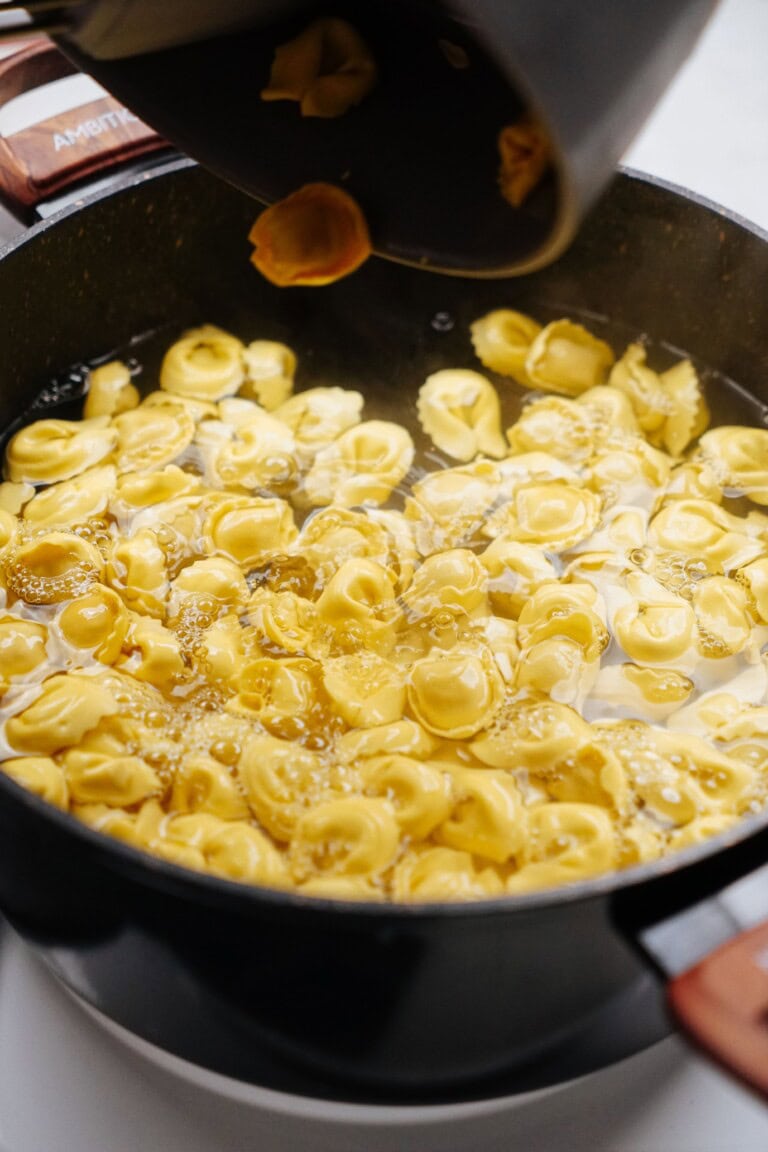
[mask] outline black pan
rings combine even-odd
[[[666,1033],[661,990],[648,959],[680,972],[738,929],[709,897],[768,860],[768,814],[748,819],[723,837],[660,862],[540,894],[464,905],[386,906],[334,902],[254,889],[181,870],[96,833],[41,802],[0,773],[0,905],[11,922],[71,990],[120,1025],[181,1057],[247,1081],[339,1099],[437,1101],[542,1086],[630,1054]],[[710,398],[729,420],[758,419],[765,410],[722,382],[729,377],[757,397],[768,398],[768,242],[756,230],[668,187],[627,174],[618,176],[567,255],[556,266],[524,280],[467,284],[375,261],[330,289],[278,291],[250,268],[246,238],[255,210],[247,199],[186,162],[177,162],[35,227],[0,258],[0,424],[9,427],[41,389],[63,408],[82,388],[82,375],[69,366],[126,347],[133,336],[156,331],[164,344],[183,327],[210,320],[242,336],[284,339],[300,352],[300,387],[321,379],[362,388],[383,412],[404,417],[427,370],[472,362],[467,324],[490,307],[509,306],[540,316],[582,316],[621,345],[639,333],[650,333],[660,349],[683,349],[709,370]],[[765,966],[768,930],[765,926],[673,986],[676,1006],[715,1050],[768,1092],[768,1057],[755,1015],[768,994]],[[741,988],[751,980],[758,999],[722,1007],[723,962]],[[155,345],[151,339],[135,353],[151,363]]]

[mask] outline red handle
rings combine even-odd
[[[86,178],[167,146],[164,141],[126,108],[92,82],[80,79],[71,63],[44,37],[26,43],[0,60],[0,191],[12,208],[27,210]],[[16,125],[9,103],[34,91],[40,92],[45,104],[44,119],[37,119],[28,106]],[[71,77],[71,84],[88,88],[79,99],[77,90],[42,92],[43,86]]]
[[[709,955],[701,962],[670,982],[667,991],[669,1004],[676,1019],[688,1036],[724,1067],[768,1100],[768,922],[741,934]]]

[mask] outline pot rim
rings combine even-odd
[[[33,814],[81,840],[82,844],[105,854],[109,868],[128,875],[132,881],[196,902],[223,904],[241,913],[266,904],[278,911],[320,915],[329,912],[355,918],[378,919],[469,919],[485,916],[527,914],[561,904],[583,902],[677,874],[752,838],[768,827],[768,807],[758,814],[742,817],[732,829],[659,859],[549,889],[466,901],[379,902],[303,895],[296,891],[272,889],[198,872],[163,860],[86,825],[32,793],[0,770],[0,787],[14,803],[25,805]],[[188,157],[180,157],[130,177],[116,185],[85,194],[0,247],[0,262],[33,241],[61,222],[104,199],[126,193],[146,183],[200,167]],[[768,244],[768,231],[713,201],[676,184],[622,165],[617,170],[618,177],[651,186],[713,213]]]

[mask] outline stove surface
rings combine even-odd
[[[510,1152],[588,1152],[764,1152],[768,1145],[768,1109],[689,1052],[675,1038],[661,1042],[640,1055],[565,1086],[518,1097],[428,1108],[400,1108],[331,1104],[258,1089],[205,1073],[139,1042],[126,1043],[119,1031],[109,1030],[71,998],[19,939],[6,928],[0,938],[0,1149],[4,1152],[313,1152]]]

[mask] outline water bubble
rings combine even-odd
[[[455,319],[452,314],[446,311],[438,311],[433,317],[431,321],[431,326],[436,332],[445,333],[452,331],[455,325]]]

